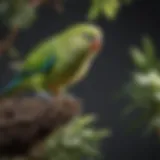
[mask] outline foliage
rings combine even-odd
[[[32,23],[36,16],[35,7],[32,7],[29,2],[28,0],[11,0],[13,1],[7,0],[1,0],[0,3],[0,17],[1,23],[3,23],[11,28],[17,26],[20,28],[27,28]]]
[[[89,10],[88,17],[89,20],[93,20],[97,18],[101,14],[105,15],[109,20],[111,20],[115,19],[117,15],[123,4],[130,4],[131,0],[92,0],[92,2],[91,6]]]
[[[95,121],[95,117],[92,115],[86,115],[84,116],[77,117],[64,127],[57,131],[57,133],[53,133],[55,134],[49,138],[46,143],[45,154],[43,158],[46,160],[51,159],[54,157],[54,160],[77,160],[83,157],[84,156],[90,158],[99,157],[100,155],[99,149],[100,145],[100,141],[110,133],[105,129],[99,129],[99,130],[93,127],[93,122]]]
[[[12,27],[18,26],[20,28],[26,28],[32,24],[36,18],[36,9],[39,5],[45,1],[46,0],[11,0],[13,1],[7,0],[0,0],[0,19],[1,23],[5,23],[7,26]],[[88,14],[88,19],[91,20],[95,19],[101,14],[105,15],[108,19],[115,19],[119,11],[123,4],[130,4],[130,1],[132,0],[91,0],[91,5]],[[59,0],[58,1],[54,1],[57,2],[61,0]],[[58,3],[57,7],[59,5]]]
[[[155,48],[150,38],[146,37],[142,39],[142,48],[140,49],[136,47],[132,47],[131,50],[131,55],[136,68],[134,72],[132,74],[131,80],[128,86],[127,87],[127,92],[129,95],[131,99],[132,107],[130,108],[134,109],[136,107],[141,107],[143,110],[143,115],[141,115],[141,119],[146,120],[148,121],[152,128],[153,126],[160,127],[160,61],[157,59],[156,54]]]
[[[17,34],[20,29],[25,29],[31,26],[36,19],[37,18],[37,14],[36,9],[41,5],[46,3],[47,4],[48,2],[48,6],[51,7],[58,12],[62,12],[63,10],[62,0],[51,0],[53,1],[47,0],[0,0],[0,27],[3,26],[2,29],[4,26],[7,30],[6,33],[2,33],[6,35],[7,36],[0,37],[1,41],[0,42],[0,54],[10,50],[11,47],[13,47],[12,44],[14,43]]]

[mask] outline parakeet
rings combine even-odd
[[[76,24],[68,28],[56,35],[51,37],[45,41],[36,46],[29,54],[27,54],[26,58],[22,64],[18,73],[9,84],[0,91],[0,95],[9,95],[18,91],[28,89],[33,89],[36,93],[45,92],[51,93],[55,95],[63,94],[69,87],[83,79],[87,74],[99,52],[102,47],[103,37],[103,33],[102,29],[98,26],[93,24],[84,23],[82,24]]]

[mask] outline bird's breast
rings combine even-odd
[[[70,78],[70,83],[72,83],[72,84],[77,82],[83,79],[87,74],[91,66],[91,59],[89,58],[87,58],[78,65],[80,66],[76,68],[76,70],[72,75],[71,80]]]
[[[60,86],[74,84],[78,82],[83,79],[88,72],[91,66],[92,58],[90,57],[80,57],[80,58],[75,60],[75,61],[73,60],[68,63],[69,64],[64,64],[62,69],[59,69],[59,72],[53,75],[52,74],[52,78],[51,83],[57,86]]]

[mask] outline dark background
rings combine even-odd
[[[126,133],[126,130],[129,125],[136,116],[137,115],[131,116],[124,120],[120,116],[122,110],[125,106],[125,101],[118,102],[113,99],[114,95],[120,90],[122,86],[128,79],[129,73],[133,67],[133,65],[130,59],[128,49],[133,44],[140,45],[141,36],[148,34],[153,38],[158,50],[158,44],[160,40],[159,26],[159,7],[155,0],[137,0],[136,2],[129,6],[123,8],[114,22],[110,22],[104,17],[102,17],[96,21],[105,31],[105,44],[102,52],[98,58],[89,75],[86,79],[75,87],[72,91],[74,94],[84,99],[84,112],[93,112],[99,114],[99,122],[96,126],[111,127],[114,135],[109,139],[105,140],[103,144],[103,154],[105,155],[105,159],[110,160],[160,160],[160,144],[155,134],[145,137],[142,135],[145,128],[141,128],[129,134]],[[39,8],[39,18],[29,30],[21,32],[15,44],[23,55],[33,46],[46,37],[62,30],[71,24],[85,20],[85,15],[89,5],[88,1],[84,0],[68,0],[65,5],[66,10],[64,14],[60,15],[46,7]],[[5,56],[0,58],[0,67],[1,77],[0,82],[2,86],[7,83],[13,75],[12,71],[8,69],[9,59]]]

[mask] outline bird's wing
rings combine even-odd
[[[56,57],[55,55],[51,55],[49,56],[48,56],[42,60],[42,62],[36,65],[31,66],[33,67],[28,68],[24,68],[20,73],[21,76],[26,77],[33,76],[31,75],[42,73],[42,74],[46,74],[50,72],[50,71],[54,66],[56,61]]]

